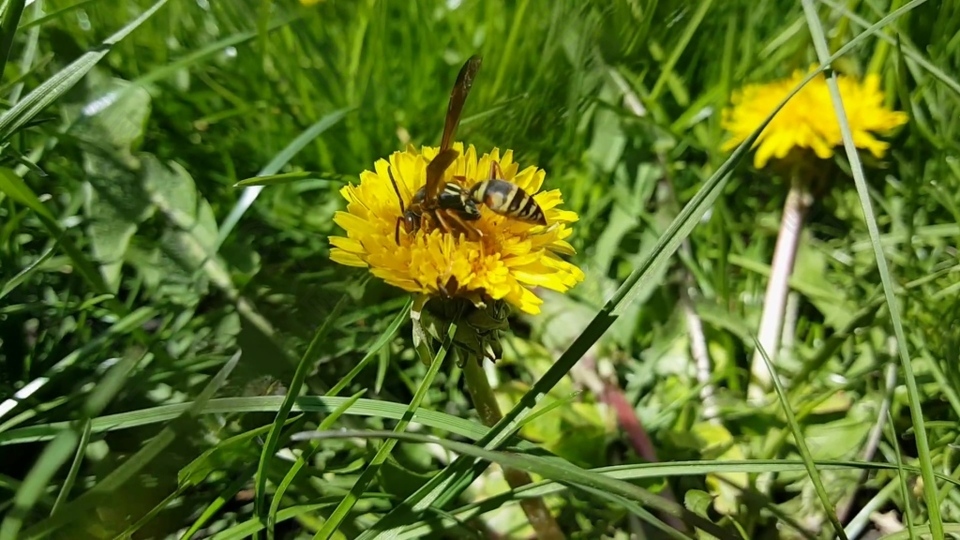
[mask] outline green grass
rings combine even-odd
[[[104,1],[9,1],[0,20],[0,142],[0,538],[248,538],[524,537],[522,498],[542,496],[569,538],[690,537],[695,527],[724,538],[939,538],[960,531],[960,473],[954,457],[960,417],[960,107],[960,6],[923,0],[660,2],[654,0],[401,2],[328,0],[310,8],[292,2],[132,2],[126,10]],[[571,240],[587,279],[565,296],[544,292],[544,314],[515,317],[493,380],[505,419],[489,429],[476,416],[454,359],[423,363],[413,344],[408,297],[367,274],[328,260],[342,185],[405,143],[437,144],[450,85],[462,61],[476,52],[485,56],[458,136],[482,149],[512,148],[522,164],[538,164],[580,218]],[[911,115],[882,160],[848,148],[820,165],[834,185],[813,204],[791,282],[796,301],[791,344],[775,359],[776,387],[763,406],[746,402],[747,377],[787,181],[751,166],[749,144],[727,154],[720,119],[732,91],[745,83],[771,80],[809,66],[880,75],[888,104]],[[621,388],[661,461],[647,464],[589,381],[599,373]],[[718,416],[706,420],[683,296],[702,323]],[[509,492],[492,463],[529,471],[539,482]],[[666,532],[678,520],[688,530]]]

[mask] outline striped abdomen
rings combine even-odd
[[[480,181],[470,190],[470,197],[478,204],[482,203],[496,213],[521,221],[541,225],[546,225],[546,219],[544,213],[532,196],[528,194],[514,183],[497,179]]]

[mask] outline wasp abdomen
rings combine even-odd
[[[528,194],[517,185],[503,180],[494,179],[483,181],[475,185],[471,191],[471,197],[475,202],[484,204],[494,212],[520,221],[542,225],[546,225],[545,215],[532,196]]]

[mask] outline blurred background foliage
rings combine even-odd
[[[725,161],[721,113],[735,87],[789,75],[817,63],[801,6],[776,0],[683,1],[327,0],[308,7],[289,0],[170,1],[112,47],[101,44],[152,6],[149,1],[37,0],[24,8],[0,87],[4,109],[11,110],[42,83],[97,51],[106,55],[74,85],[42,90],[55,99],[27,123],[3,132],[4,189],[0,193],[0,397],[23,397],[0,411],[0,499],[5,533],[76,538],[211,536],[244,538],[257,523],[251,500],[263,439],[310,338],[329,320],[319,357],[313,359],[304,394],[322,397],[366,356],[373,362],[346,386],[343,396],[362,391],[366,409],[337,418],[332,427],[391,429],[427,368],[414,358],[408,322],[393,326],[407,299],[402,293],[328,259],[333,213],[344,205],[337,191],[380,158],[408,144],[437,144],[450,85],[461,63],[474,52],[485,57],[458,136],[480,148],[513,148],[522,164],[538,164],[580,218],[571,241],[588,279],[565,297],[544,292],[544,315],[516,318],[502,361],[489,370],[504,408],[512,406],[548,368],[649,251],[681,208]],[[666,468],[634,481],[750,538],[828,537],[831,530],[774,393],[764,407],[746,403],[746,376],[787,182],[744,161],[670,266],[640,283],[635,301],[542,404],[560,401],[520,432],[536,445],[585,469],[650,461],[624,420],[634,414]],[[885,382],[901,369],[867,228],[844,158],[822,163],[834,185],[813,207],[792,281],[791,339],[777,360],[789,400],[815,459],[846,461],[819,474],[851,537],[875,537],[928,521],[904,388]],[[931,441],[930,457],[941,477],[940,518],[955,530],[960,519],[956,446],[960,408],[960,175],[958,171],[960,4],[923,1],[834,64],[844,74],[880,73],[889,105],[911,113],[911,123],[892,137],[886,159],[864,159],[886,256],[891,266]],[[309,538],[362,472],[376,445],[368,440],[326,440],[282,497],[278,536]],[[339,531],[355,538],[451,459],[438,446],[401,442]],[[546,499],[571,538],[626,538],[647,528],[626,508],[571,488]],[[410,430],[465,441],[465,426],[481,427],[462,389],[461,370],[448,363],[426,395],[425,408],[442,414]],[[816,6],[834,51],[906,1],[820,1]],[[434,536],[526,536],[516,496],[506,495],[462,529],[435,519]],[[718,409],[714,422],[705,417],[687,319],[701,319]],[[445,512],[505,489],[494,466]],[[269,495],[287,472],[295,443],[284,440],[268,471]],[[316,400],[311,412],[293,414],[290,430],[313,429],[332,409]],[[257,188],[235,186],[245,178],[293,172],[298,180]],[[222,388],[213,377],[240,349],[242,356]],[[762,459],[755,468],[721,468],[723,460]],[[198,398],[205,414],[176,416]],[[437,516],[409,514],[407,524]]]

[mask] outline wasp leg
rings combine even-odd
[[[435,218],[442,231],[449,233],[456,233],[455,229],[448,223],[446,219],[445,213],[442,209],[438,209],[430,216]]]
[[[468,241],[479,241],[483,236],[482,232],[471,224],[468,223],[453,211],[444,212],[446,218],[447,218],[454,222],[459,230],[465,234]]]
[[[396,245],[400,246],[400,239],[399,241],[400,233],[400,229],[403,218],[402,216],[399,216],[396,221],[395,228],[395,241]]]
[[[491,168],[488,179],[490,180],[499,179],[505,179],[501,168],[498,161],[491,161]]]
[[[453,211],[438,209],[434,214],[437,220],[442,224],[442,228],[447,232],[456,235],[461,233],[465,235],[468,240],[477,241],[483,235],[480,231],[468,224]]]

